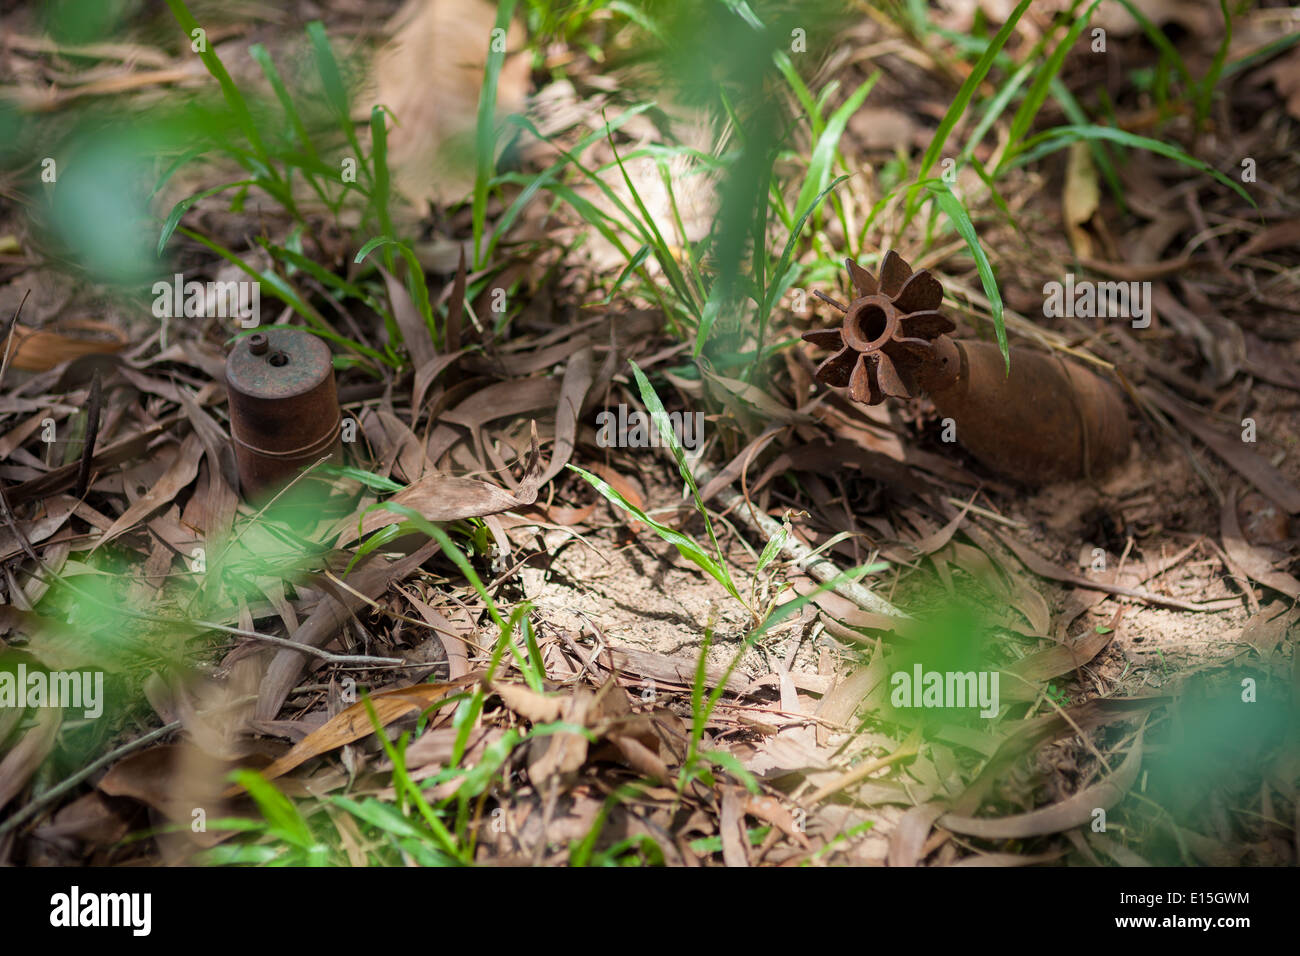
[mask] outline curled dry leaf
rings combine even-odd
[[[1087,227],[1099,205],[1100,193],[1097,172],[1092,160],[1088,142],[1079,141],[1071,144],[1062,199],[1064,218],[1072,249],[1079,257],[1091,257],[1094,253],[1092,238]]]
[[[480,429],[487,422],[502,418],[521,416],[554,407],[561,390],[561,381],[551,377],[537,377],[522,380],[501,382],[477,390],[454,408],[442,414],[428,442],[427,453],[430,460],[437,463],[446,452],[462,439],[463,433],[457,426],[469,429],[474,445],[480,445]]]
[[[88,319],[72,320],[37,331],[18,324],[13,329],[13,346],[9,363],[16,369],[31,371],[46,371],[66,361],[86,355],[117,353],[127,345],[127,339],[122,331],[106,323]]]
[[[592,361],[593,353],[590,346],[586,346],[572,356],[566,366],[556,411],[555,445],[550,463],[539,480],[539,484],[545,484],[561,472],[573,453],[576,439],[578,417],[593,379]]]
[[[788,838],[806,848],[810,846],[807,836],[797,822],[791,810],[773,796],[764,794],[747,794],[743,809],[746,814],[765,821],[776,827]]]
[[[301,740],[292,749],[261,772],[264,779],[271,780],[288,772],[307,760],[367,736],[375,731],[365,700],[351,705]],[[408,714],[422,711],[454,689],[473,683],[476,677],[471,675],[454,681],[426,684],[378,692],[370,695],[369,701],[381,728]],[[243,790],[237,785],[227,790],[223,796],[231,796]]]
[[[512,494],[491,483],[475,479],[434,474],[426,474],[397,493],[385,502],[413,509],[431,522],[445,522],[470,517],[482,517],[530,505],[536,500],[539,478],[539,451],[535,423],[524,475],[516,492]],[[365,535],[391,524],[399,523],[404,519],[398,514],[380,509],[366,515],[361,524],[361,536]],[[349,521],[349,527],[335,544],[344,547],[357,539],[356,525]]]
[[[979,818],[945,814],[937,823],[948,830],[985,839],[1019,839],[1056,833],[1090,822],[1095,808],[1109,809],[1120,801],[1136,781],[1142,758],[1142,738],[1140,734],[1121,766],[1110,776],[1053,805],[1026,813],[1000,818]]]
[[[1001,682],[1002,698],[1009,700],[1031,700],[1036,697],[1042,682],[1072,671],[1091,661],[1113,638],[1115,632],[1108,630],[1103,633],[1093,629],[1071,645],[1058,644],[1028,655],[1006,668],[1004,675],[1013,675],[1013,679]]]
[[[543,694],[520,684],[494,682],[490,685],[508,709],[534,724],[562,723],[581,730],[562,730],[532,739],[528,774],[535,784],[554,776],[574,773],[587,762],[593,743],[607,742],[620,759],[642,776],[661,782],[671,778],[665,757],[672,752],[662,746],[663,740],[651,717],[633,714],[625,693],[611,675],[598,690],[579,687],[564,695]],[[596,756],[613,756],[606,749]]]
[[[95,549],[133,528],[137,524],[172,502],[178,493],[189,485],[198,475],[199,462],[204,450],[203,445],[197,434],[191,432],[183,441],[170,465],[166,471],[147,493],[130,505],[96,543]]]
[[[1300,581],[1287,573],[1275,570],[1261,551],[1248,543],[1242,535],[1236,512],[1236,501],[1240,490],[1239,486],[1233,486],[1225,496],[1221,511],[1221,532],[1224,548],[1229,558],[1253,580],[1295,599],[1300,599]]]

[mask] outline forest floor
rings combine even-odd
[[[265,7],[168,0],[83,29],[9,3],[1,52],[0,316],[12,317],[0,383],[0,861],[19,865],[213,863],[692,865],[1294,865],[1300,861],[1300,525],[1300,13],[1267,0],[1224,15],[1217,2],[1110,2],[879,4],[520,4],[335,0]],[[824,353],[799,337],[840,321],[830,303],[856,298],[845,258],[879,276],[889,250],[939,281],[954,340],[1009,341],[1011,366],[1047,352],[1092,370],[1123,398],[1132,434],[1114,469],[1041,485],[1011,479],[965,447],[924,394],[864,406],[816,379]],[[343,449],[272,502],[240,496],[224,357],[273,324],[303,327],[331,347]],[[999,676],[994,707],[900,704],[897,687],[914,669]],[[1060,314],[1048,306],[1049,283],[1130,282],[1146,296],[1148,315]],[[700,419],[700,448],[610,437],[601,416],[653,409]],[[5,697],[27,672],[99,675],[101,710]],[[257,327],[166,290],[172,280],[260,284]],[[1019,408],[998,447],[1051,445]]]

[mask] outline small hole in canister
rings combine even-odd
[[[290,360],[288,354],[282,351],[277,350],[268,357],[269,364],[276,367],[282,367],[288,364]]]

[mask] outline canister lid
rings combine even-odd
[[[319,338],[304,330],[288,326],[269,326],[238,341],[227,358],[226,377],[229,388],[254,399],[283,399],[302,395],[316,388],[332,373],[331,354],[327,345]]]

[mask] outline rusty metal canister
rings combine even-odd
[[[1024,348],[1012,348],[1009,377],[1000,351],[995,343],[961,340],[942,348],[945,370],[924,383],[939,415],[954,419],[957,440],[987,467],[1029,484],[1083,477],[1096,477],[1128,458],[1131,431],[1123,400],[1114,387],[1078,363]]]
[[[232,436],[243,497],[256,500],[281,488],[307,467],[326,456],[341,462],[341,420],[330,351],[324,342],[306,331],[287,326],[270,326],[239,341],[228,355],[226,370]]]

